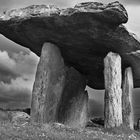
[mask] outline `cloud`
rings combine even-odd
[[[33,81],[25,79],[23,78],[25,77],[18,77],[15,79],[11,79],[11,83],[8,83],[0,82],[0,107],[5,108],[14,109],[21,108],[25,108],[30,107],[31,101],[31,97]]]
[[[9,70],[4,68],[3,66],[1,69],[0,67],[0,80],[6,83],[10,83],[12,78],[13,79],[14,79],[19,76],[20,75],[18,75],[12,71]]]
[[[10,57],[9,54],[9,53],[5,51],[0,51],[0,107],[11,108],[22,108],[29,107],[30,105],[31,99],[31,95],[33,84],[34,82],[36,69],[39,59],[34,53],[30,52],[31,53],[26,53],[21,51],[18,53],[12,52]]]
[[[11,84],[5,84],[1,82],[0,85],[0,107],[3,108],[14,109],[21,108],[25,108],[30,107],[31,99],[31,93],[30,89],[22,87],[18,87],[18,85],[14,85],[13,83]]]
[[[39,61],[39,57],[37,57],[34,53],[30,52],[29,54],[26,54],[21,51],[20,53],[13,53],[12,56],[11,54],[12,60],[13,58],[16,63],[15,70],[20,73],[20,74],[25,76],[26,75],[28,76],[33,75],[35,74],[37,65]]]
[[[16,64],[14,60],[10,58],[7,52],[5,51],[1,52],[0,50],[0,59],[1,57],[0,61],[0,65],[7,67],[8,69],[12,69]]]
[[[12,51],[11,56],[10,58],[9,54],[5,51],[0,51],[0,73],[1,75],[9,77],[8,80],[11,76],[11,79],[14,78],[22,76],[25,77],[29,78],[35,75],[37,64],[39,60],[39,56],[38,58],[34,53],[30,52],[29,54],[26,53],[21,51],[18,53],[13,53]],[[0,81],[2,81],[1,78],[0,76]]]
[[[12,109],[19,108],[25,108],[30,107],[31,100],[32,86],[31,86],[33,82],[29,80],[25,80],[23,77],[19,77],[14,80],[13,78],[11,81],[11,83],[7,84],[9,83],[0,82],[0,107],[3,108],[8,108]]]
[[[7,82],[5,83],[10,83],[11,79],[14,79],[18,77],[19,76],[21,75],[19,74],[14,71],[14,67],[16,66],[16,62],[12,59],[11,59],[6,51],[0,51],[0,81]]]

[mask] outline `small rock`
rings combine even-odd
[[[11,113],[10,111],[11,117],[11,122],[14,123],[24,123],[28,121],[29,121],[30,117],[27,113],[23,112],[16,111],[12,111]]]

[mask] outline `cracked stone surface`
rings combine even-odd
[[[103,60],[107,53],[111,51],[117,53],[119,53],[122,58],[122,65],[123,71],[128,66],[132,67],[134,78],[134,87],[140,87],[140,43],[136,37],[132,34],[128,32],[126,28],[122,25],[128,21],[128,16],[126,11],[124,7],[119,2],[115,2],[107,4],[104,4],[96,2],[84,2],[86,3],[81,3],[72,8],[60,9],[54,6],[50,5],[49,6],[43,5],[34,5],[24,8],[12,10],[6,12],[0,16],[0,33],[11,40],[23,46],[28,48],[40,57],[43,42],[49,42],[56,45],[60,50],[64,59],[66,64],[73,67],[86,77],[88,84],[91,88],[98,89],[104,89],[104,80],[103,71],[104,67],[103,64]]]

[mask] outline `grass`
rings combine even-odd
[[[64,126],[57,123],[51,125],[45,124],[41,126],[40,124],[32,124],[28,122],[17,123],[5,122],[1,122],[0,125],[0,140],[140,140],[140,133],[136,131],[133,131],[127,128],[122,127],[111,129],[106,129],[94,127],[89,127],[85,129],[76,129]]]

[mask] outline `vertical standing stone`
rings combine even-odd
[[[135,128],[135,130],[139,130],[140,128],[140,118],[137,119],[137,124]]]
[[[110,52],[106,57],[104,60],[104,70],[105,88],[105,128],[117,127],[121,125],[122,123],[122,91],[121,86],[122,82],[121,67],[121,58],[118,54]]]
[[[58,48],[54,45],[49,43],[45,43],[43,46],[39,63],[37,69],[34,86],[33,87],[32,97],[31,110],[31,118],[33,122],[38,122],[40,123],[49,122],[49,123],[57,121],[56,119],[57,115],[57,109],[63,90],[65,82],[65,77],[66,75],[64,62],[62,58],[61,54]]]
[[[60,122],[73,127],[79,127],[79,126],[83,127],[86,125],[87,117],[87,108],[88,96],[87,92],[85,92],[86,81],[85,79],[78,71],[71,67],[71,68],[65,66],[63,59],[59,50],[55,45],[47,43],[46,42],[43,46],[39,64],[38,64],[35,81],[33,88],[32,98],[31,111],[31,119],[33,122],[46,123]]]
[[[133,112],[132,101],[133,80],[132,70],[130,67],[126,69],[125,72],[123,81],[123,85],[122,100],[122,105],[123,111],[122,109],[123,120],[123,124],[132,129],[134,129],[134,118],[133,114],[134,116]]]
[[[65,86],[61,100],[60,104],[59,109],[58,121],[66,125],[73,127],[85,127],[85,126],[87,122],[87,114],[88,98],[88,94],[85,90],[86,85],[86,81],[84,77],[76,70],[74,68],[70,68],[67,72],[67,74]]]

